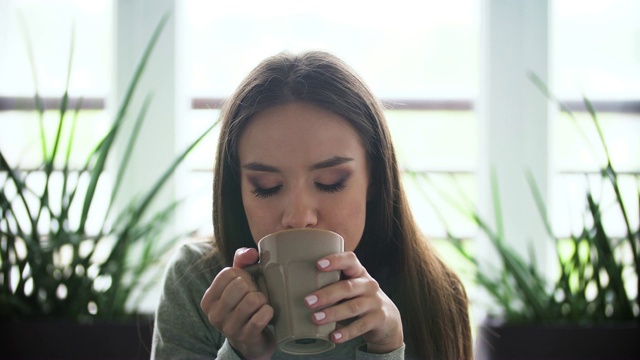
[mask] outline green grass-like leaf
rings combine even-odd
[[[81,106],[81,100],[75,109],[69,109],[68,85],[71,79],[73,54],[73,32],[68,64],[67,85],[61,98],[55,133],[50,144],[44,134],[44,105],[38,91],[37,77],[34,72],[35,99],[41,134],[42,164],[32,172],[11,165],[0,150],[0,173],[6,174],[0,188],[0,318],[58,317],[87,322],[97,318],[113,320],[129,316],[128,302],[133,301],[134,289],[146,289],[151,285],[144,281],[150,272],[159,270],[154,266],[172,243],[159,241],[176,210],[177,201],[155,212],[150,206],[177,168],[186,157],[217,124],[211,126],[176,156],[151,187],[133,199],[126,199],[128,205],[119,211],[112,205],[122,187],[123,174],[128,170],[129,160],[148,109],[152,106],[152,97],[148,95],[135,116],[133,130],[126,141],[126,154],[112,174],[105,174],[105,166],[123,124],[131,118],[132,102],[148,61],[169,17],[165,15],[159,22],[145,49],[110,128],[105,135],[86,156],[83,168],[72,170],[70,164],[71,155],[75,151],[76,127]],[[102,190],[100,180],[106,176],[112,176],[115,180],[103,218],[92,213],[97,192]],[[101,221],[97,233],[88,233],[86,224],[90,221]],[[27,49],[32,69],[36,67],[25,24]],[[30,177],[44,175],[44,184],[31,188]],[[80,212],[80,219],[69,219],[73,208]],[[59,184],[52,181],[54,176],[63,176]]]
[[[547,234],[557,249],[555,256],[558,272],[556,277],[542,276],[537,267],[535,255],[531,249],[526,257],[510,247],[502,229],[509,216],[501,211],[500,189],[495,171],[491,173],[492,200],[494,208],[495,227],[482,217],[470,202],[462,204],[430,182],[427,175],[409,172],[409,176],[418,183],[428,184],[462,214],[471,218],[499,256],[498,266],[494,268],[481,263],[479,257],[460,244],[464,241],[452,235],[449,226],[440,215],[452,245],[475,269],[475,280],[478,286],[486,291],[498,309],[496,315],[511,323],[548,323],[552,322],[595,323],[618,321],[639,321],[640,299],[636,291],[640,286],[640,274],[638,246],[640,242],[640,228],[633,228],[619,185],[619,177],[613,166],[602,129],[599,124],[597,114],[591,102],[585,98],[584,102],[600,141],[598,145],[606,156],[606,163],[602,165],[601,175],[604,187],[610,187],[615,195],[614,204],[605,208],[590,190],[586,192],[587,206],[584,210],[583,228],[568,239],[559,239],[553,232],[547,206],[532,173],[525,173],[536,207],[545,227]],[[605,210],[610,211],[616,208],[620,211],[626,232],[622,240],[608,235],[603,219]],[[530,74],[531,80],[548,98],[575,120],[572,111],[554,96],[543,82],[534,74]],[[632,254],[633,264],[627,264],[617,252],[623,244],[627,244]],[[632,283],[624,278],[623,274],[631,266],[637,281]],[[640,176],[635,176],[638,183],[638,203],[640,207]],[[596,153],[595,145],[591,144],[592,150]]]

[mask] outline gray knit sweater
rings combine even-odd
[[[221,333],[211,325],[200,307],[201,298],[219,271],[224,267],[221,256],[205,257],[213,251],[210,243],[196,243],[182,246],[171,261],[166,270],[163,289],[156,315],[151,359],[201,359],[205,358],[236,359],[240,358]],[[337,345],[333,350],[314,356],[304,356],[308,359],[404,359],[405,346],[388,354],[373,354],[365,352],[366,346],[362,338],[356,338],[346,343]],[[297,357],[276,351],[272,359],[289,359]]]

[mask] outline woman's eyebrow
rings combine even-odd
[[[261,163],[255,162],[251,162],[241,166],[243,167],[241,168],[248,170],[259,171],[268,172],[272,172],[276,173],[281,171],[278,168]]]
[[[310,166],[310,170],[317,170],[336,166],[353,161],[355,159],[346,157],[335,156],[326,160],[321,161]],[[242,165],[242,169],[256,171],[277,173],[282,172],[278,168],[258,162],[252,162]]]
[[[311,170],[315,170],[327,168],[337,166],[354,160],[353,158],[349,158],[345,157],[336,156],[331,158],[317,163],[312,165],[310,168]]]

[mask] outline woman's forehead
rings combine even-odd
[[[337,114],[316,106],[304,103],[293,103],[285,105],[276,106],[260,112],[254,116],[244,129],[239,142],[239,153],[242,162],[248,161],[248,156],[255,158],[275,157],[284,159],[288,157],[300,159],[303,154],[318,161],[337,156],[349,156],[350,153],[359,156],[365,152],[359,135],[349,122]],[[302,151],[306,153],[298,153]]]

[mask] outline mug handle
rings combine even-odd
[[[256,263],[243,268],[246,271],[251,275],[259,290],[261,292],[267,296],[267,299],[269,299],[269,296],[264,275],[261,267],[259,263]]]

